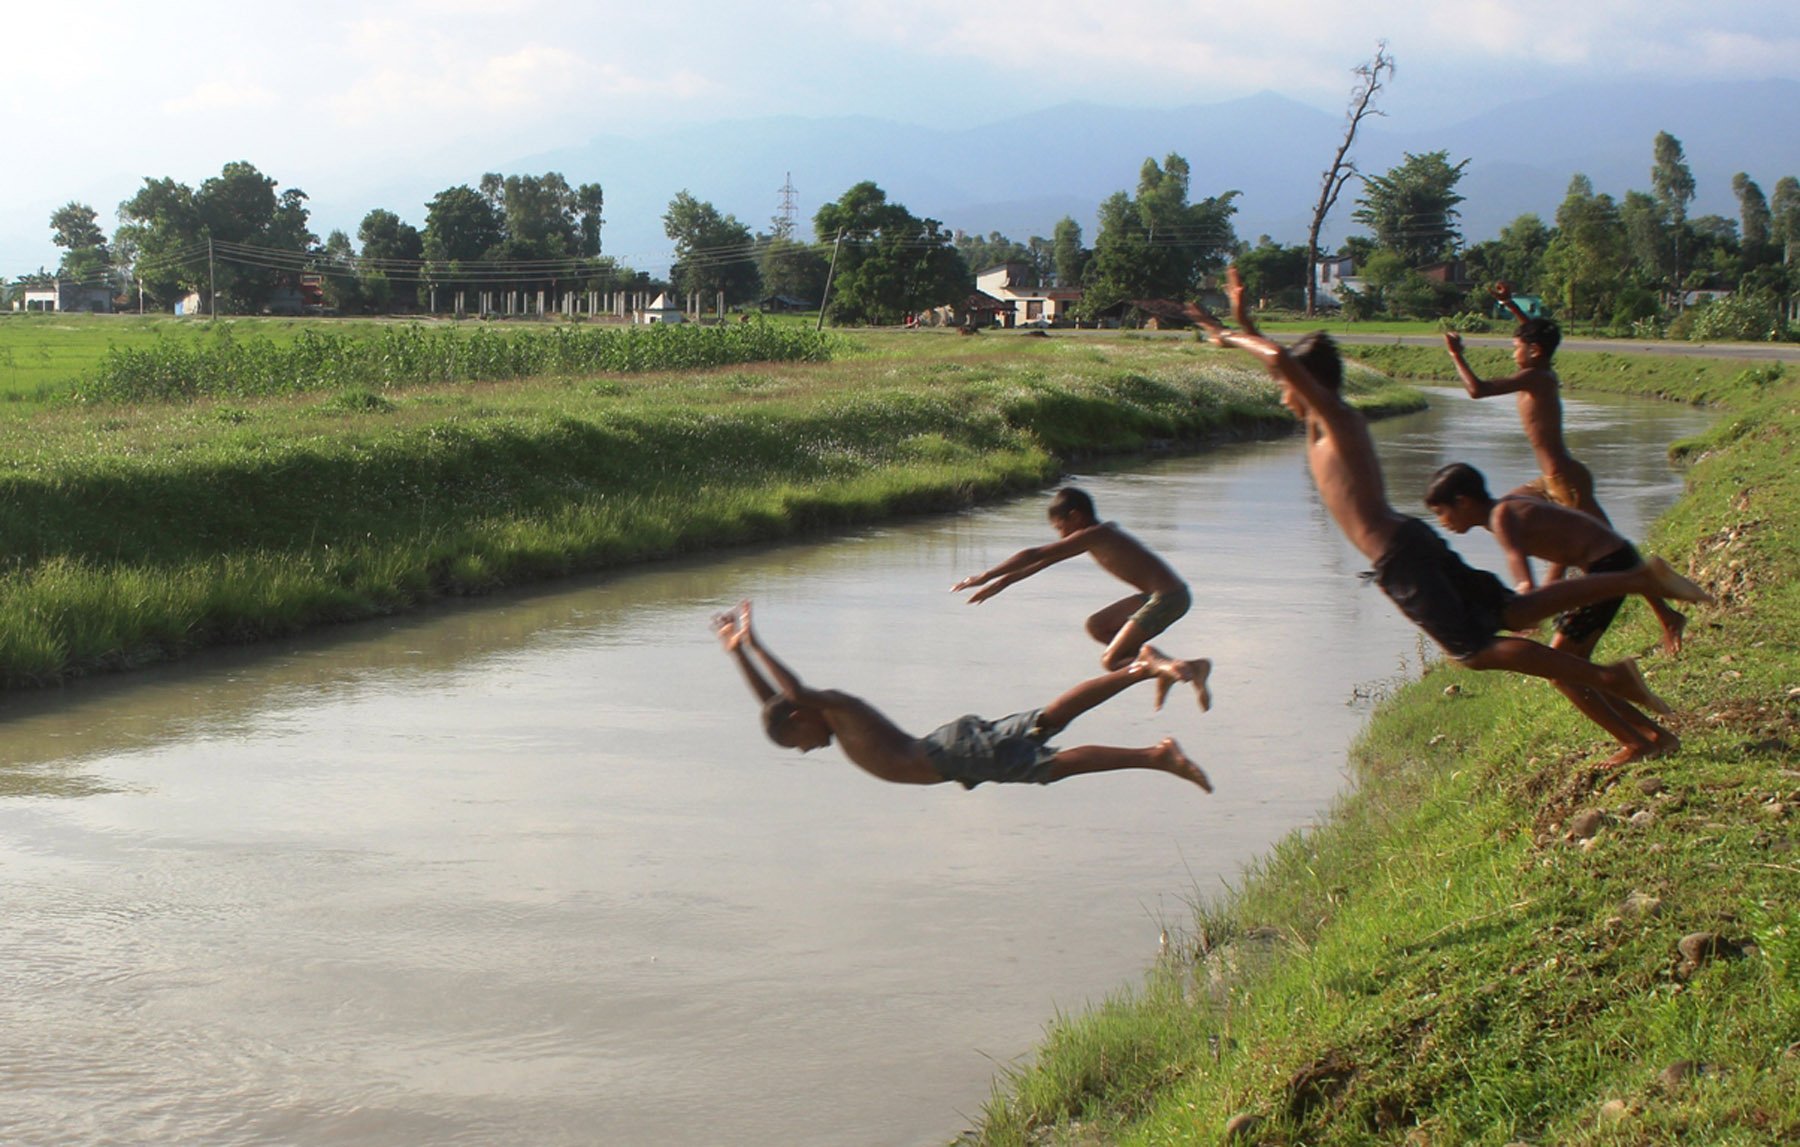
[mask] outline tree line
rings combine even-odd
[[[1083,292],[1076,314],[1094,318],[1139,300],[1193,298],[1227,261],[1237,261],[1251,290],[1269,307],[1302,310],[1317,279],[1308,245],[1240,241],[1234,231],[1237,191],[1194,198],[1189,162],[1174,154],[1143,162],[1134,193],[1122,190],[1100,202],[1092,247],[1072,217],[1020,244],[998,232],[974,236],[914,214],[867,180],[817,210],[807,238],[783,215],[757,231],[683,189],[661,217],[675,256],[666,278],[629,268],[602,254],[604,196],[599,183],[571,184],[559,173],[484,176],[439,192],[426,205],[422,229],[384,208],[368,211],[355,233],[313,234],[304,191],[280,186],[248,162],[231,163],[197,187],[152,178],[118,209],[119,224],[109,242],[91,206],[72,202],[52,214],[52,239],[65,253],[54,277],[137,292],[157,309],[196,292],[220,313],[256,313],[301,275],[318,275],[323,306],[346,314],[446,309],[456,293],[469,301],[496,292],[667,291],[742,308],[770,298],[825,309],[833,322],[883,324],[967,299],[978,271],[1007,262],[1022,267],[1024,287],[1077,287]],[[1340,155],[1326,182],[1357,180],[1353,220],[1363,227],[1336,250],[1354,274],[1333,300],[1354,317],[1442,318],[1483,311],[1488,285],[1505,279],[1564,318],[1620,333],[1782,338],[1800,288],[1800,180],[1783,175],[1768,196],[1747,172],[1734,176],[1739,218],[1688,215],[1697,188],[1679,140],[1664,132],[1654,139],[1649,188],[1614,198],[1577,173],[1551,222],[1523,214],[1492,239],[1464,244],[1457,187],[1470,162],[1444,150],[1414,155],[1379,175],[1356,172]]]

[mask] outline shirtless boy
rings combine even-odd
[[[805,752],[836,742],[851,761],[882,781],[929,785],[953,780],[971,789],[984,781],[1047,784],[1078,775],[1128,769],[1161,770],[1212,792],[1210,780],[1171,737],[1145,749],[1089,745],[1058,749],[1046,743],[1077,717],[1134,685],[1155,679],[1160,694],[1191,675],[1191,668],[1146,646],[1129,665],[1081,683],[1043,707],[991,721],[967,715],[919,738],[905,732],[865,701],[845,692],[808,688],[762,645],[752,626],[748,601],[714,618],[717,634],[761,703],[764,730],[775,744]]]
[[[1118,669],[1132,662],[1141,646],[1168,628],[1188,611],[1192,601],[1187,585],[1164,560],[1115,523],[1099,521],[1091,496],[1075,486],[1059,488],[1048,506],[1048,518],[1060,540],[1023,550],[983,572],[963,579],[951,587],[953,592],[983,586],[968,599],[970,604],[982,603],[1011,585],[1078,554],[1088,553],[1103,570],[1133,586],[1138,591],[1096,612],[1085,621],[1088,633],[1105,646],[1100,662],[1107,669]],[[1211,705],[1204,683],[1211,663],[1202,659],[1189,663],[1201,667],[1197,685],[1203,710]]]
[[[1541,497],[1609,523],[1595,496],[1591,471],[1570,453],[1565,442],[1559,380],[1551,364],[1560,340],[1560,329],[1553,320],[1528,317],[1516,302],[1508,282],[1496,282],[1492,292],[1519,320],[1512,344],[1516,373],[1506,378],[1483,380],[1467,364],[1460,333],[1445,332],[1445,345],[1469,396],[1478,399],[1515,393],[1522,425],[1539,465],[1541,477],[1513,492]],[[1679,653],[1686,617],[1654,596],[1649,601],[1663,631],[1663,647],[1670,656]],[[1560,578],[1561,568],[1553,565],[1548,580]]]
[[[1324,505],[1351,544],[1374,563],[1378,583],[1398,608],[1460,663],[1476,670],[1503,669],[1606,692],[1658,712],[1668,712],[1667,704],[1650,691],[1632,658],[1602,666],[1525,638],[1500,635],[1500,631],[1526,629],[1560,612],[1627,593],[1709,601],[1705,592],[1657,559],[1634,569],[1561,581],[1521,595],[1505,587],[1492,573],[1470,569],[1425,522],[1396,511],[1387,500],[1381,470],[1365,419],[1341,398],[1342,363],[1334,343],[1322,331],[1304,337],[1291,351],[1256,331],[1240,276],[1234,266],[1228,273],[1228,292],[1240,330],[1232,331],[1195,303],[1187,311],[1217,345],[1245,349],[1261,360],[1282,388],[1282,402],[1304,423],[1309,466]]]
[[[1519,593],[1535,589],[1530,559],[1534,557],[1585,573],[1635,569],[1643,564],[1636,547],[1597,518],[1535,497],[1512,494],[1493,499],[1480,472],[1463,463],[1453,463],[1438,470],[1425,492],[1425,502],[1442,527],[1459,535],[1477,526],[1490,530],[1503,550]],[[1578,710],[1613,737],[1622,748],[1605,763],[1610,767],[1675,752],[1680,744],[1676,735],[1624,700],[1583,687],[1553,682]],[[1557,617],[1551,647],[1588,659],[1624,601],[1613,598],[1583,606]]]

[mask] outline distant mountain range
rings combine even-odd
[[[1192,199],[1238,189],[1236,232],[1249,241],[1265,233],[1281,243],[1302,243],[1324,166],[1341,138],[1344,119],[1272,92],[1228,102],[1171,108],[1132,108],[1073,103],[978,126],[922,126],[869,117],[762,117],[599,137],[558,150],[496,162],[486,169],[510,173],[561,171],[572,182],[600,182],[606,193],[605,252],[634,267],[662,273],[670,247],[660,223],[670,198],[684,189],[758,231],[768,231],[788,178],[796,189],[800,233],[810,237],[812,213],[859,181],[872,180],[911,211],[974,234],[998,231],[1017,241],[1050,234],[1059,218],[1072,216],[1092,243],[1098,203],[1116,190],[1134,191],[1142,161],[1179,152],[1193,169]],[[1411,153],[1447,150],[1452,162],[1471,159],[1462,182],[1462,231],[1470,243],[1491,237],[1520,214],[1533,211],[1550,222],[1573,173],[1586,173],[1599,191],[1649,190],[1653,140],[1664,129],[1681,139],[1699,191],[1690,213],[1738,216],[1730,177],[1746,170],[1768,194],[1783,175],[1800,175],[1800,80],[1594,85],[1480,107],[1447,126],[1415,131],[1394,117],[1367,120],[1353,155],[1363,171],[1381,173]],[[315,229],[353,232],[366,211],[381,206],[422,227],[425,202],[445,187],[478,181],[481,171],[421,164],[384,186],[310,187]],[[1334,245],[1356,231],[1352,185],[1333,214],[1325,238]]]

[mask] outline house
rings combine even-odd
[[[109,286],[58,280],[52,283],[26,287],[14,304],[15,310],[49,312],[72,312],[111,313],[115,310],[113,291]]]
[[[1024,286],[1022,282],[1028,277],[1026,264],[1009,262],[980,271],[976,277],[977,292],[1011,305],[1009,309],[998,313],[1000,325],[1010,328],[1015,326],[1042,327],[1069,325],[1071,308],[1081,300],[1083,294],[1079,288],[1052,288]]]
[[[648,306],[636,312],[635,322],[642,325],[659,324],[678,324],[686,321],[686,317],[681,307],[670,302],[666,293],[659,293]]]
[[[1316,287],[1317,305],[1321,307],[1342,307],[1341,291],[1363,293],[1364,282],[1357,274],[1355,260],[1348,255],[1319,257],[1314,264],[1314,282]]]
[[[1543,297],[1534,295],[1513,295],[1512,300],[1528,319],[1550,318],[1549,311]],[[1504,303],[1496,301],[1491,308],[1491,317],[1499,319],[1510,319],[1514,316]]]
[[[763,298],[759,305],[761,310],[767,313],[796,313],[817,310],[817,304],[782,294],[773,294]]]

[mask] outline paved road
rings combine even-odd
[[[1671,341],[1645,341],[1598,339],[1564,338],[1559,346],[1561,351],[1593,351],[1626,354],[1652,354],[1670,356],[1735,359],[1800,363],[1800,344],[1788,343],[1751,344],[1741,343],[1708,344]],[[1343,344],[1443,346],[1441,335],[1361,334],[1334,330],[1331,337]],[[1511,346],[1510,335],[1464,335],[1464,341],[1467,346],[1506,348]]]

